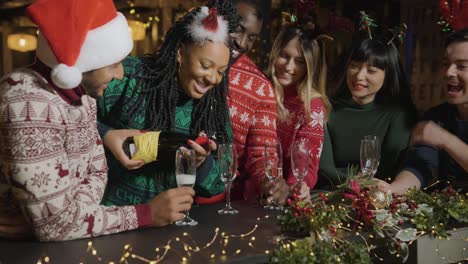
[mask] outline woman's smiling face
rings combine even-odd
[[[346,69],[346,80],[348,88],[351,94],[354,101],[359,104],[365,104],[373,102],[377,93],[379,92],[383,85],[385,77],[385,71],[367,62],[350,61]]]
[[[296,37],[291,40],[288,43],[280,52],[274,63],[276,77],[279,83],[284,87],[292,85],[296,85],[302,81],[306,74],[307,67],[303,53],[300,44],[299,38]]]
[[[229,61],[230,51],[225,43],[207,41],[203,44],[192,44],[184,45],[178,50],[177,59],[179,66],[178,79],[180,88],[191,98],[198,99],[202,98],[204,94],[220,83],[228,67]]]

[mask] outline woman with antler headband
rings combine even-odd
[[[374,135],[379,138],[381,146],[380,164],[375,174],[377,178],[384,179],[394,176],[398,169],[401,156],[407,147],[412,127],[416,118],[416,114],[410,97],[408,84],[401,64],[398,51],[394,43],[401,35],[400,29],[388,37],[380,35],[371,34],[372,21],[362,11],[361,24],[362,32],[357,32],[347,56],[344,67],[344,73],[338,83],[338,87],[332,99],[333,109],[327,124],[323,149],[320,164],[318,188],[333,188],[337,185],[344,183],[351,165],[360,166],[360,143],[362,138],[367,135]]]
[[[331,37],[318,34],[311,22],[302,21],[298,23],[293,16],[293,21],[282,29],[274,43],[270,55],[268,73],[273,82],[277,97],[277,108],[278,114],[277,133],[282,147],[284,179],[274,186],[271,192],[274,199],[283,202],[287,196],[289,188],[285,188],[286,184],[293,187],[296,182],[291,166],[291,148],[294,142],[304,142],[310,151],[308,155],[308,171],[300,188],[300,199],[309,197],[309,190],[313,188],[317,181],[317,174],[324,133],[324,122],[331,109],[325,90],[326,80],[326,63],[324,49],[324,42]]]
[[[169,201],[180,203],[175,215],[180,219],[184,215],[179,213],[189,208],[192,202],[193,189],[185,187],[177,188],[173,160],[165,164],[151,163],[144,166],[141,160],[129,160],[122,150],[122,143],[126,138],[142,134],[139,130],[170,131],[182,132],[193,137],[202,131],[209,135],[217,135],[217,143],[231,142],[232,138],[226,97],[228,81],[227,76],[230,63],[230,50],[228,34],[237,28],[239,19],[229,1],[215,1],[212,7],[203,7],[194,9],[178,20],[168,32],[160,50],[154,55],[139,58],[129,57],[123,62],[125,73],[124,80],[110,83],[103,96],[98,102],[98,118],[100,131],[105,145],[110,151],[106,151],[109,168],[109,180],[103,202],[107,205],[134,204],[144,203],[154,197],[165,196],[165,204],[161,206],[168,206]],[[189,139],[187,144],[197,153],[197,180],[194,187],[198,196],[222,198],[225,186],[219,177],[217,162],[210,154],[216,148],[216,144],[212,139],[205,146]]]

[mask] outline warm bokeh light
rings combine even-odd
[[[133,20],[128,20],[129,28],[132,38],[135,41],[139,41],[145,39],[146,35],[146,29],[144,23],[139,21]]]
[[[37,40],[36,36],[28,34],[21,34],[17,33],[19,34],[10,34],[7,39],[7,45],[9,49],[21,52],[26,52],[35,50],[37,47]]]

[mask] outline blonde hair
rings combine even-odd
[[[272,80],[275,89],[276,95],[278,115],[278,120],[285,120],[289,114],[283,103],[284,99],[284,89],[277,79],[275,71],[275,65],[276,59],[284,47],[293,39],[298,37],[302,53],[304,57],[306,66],[306,75],[296,86],[298,96],[304,104],[304,109],[307,117],[310,117],[310,103],[311,99],[320,97],[324,103],[325,109],[325,121],[331,110],[331,104],[326,94],[326,81],[327,69],[324,46],[324,41],[331,38],[325,35],[316,36],[312,32],[304,30],[296,26],[288,25],[279,34],[275,40],[270,55],[269,61],[268,74]]]

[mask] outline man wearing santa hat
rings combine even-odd
[[[154,208],[169,204],[170,197],[160,197],[145,204],[133,206],[100,206],[107,180],[107,168],[103,146],[96,127],[96,102],[92,97],[100,96],[110,80],[123,78],[122,60],[132,51],[133,44],[125,17],[117,12],[112,0],[36,0],[27,10],[28,14],[40,29],[36,63],[26,68],[18,69],[0,80],[0,143],[2,147],[0,151],[0,236],[14,238],[33,236],[42,241],[63,240],[82,238],[120,232],[146,226],[157,225],[161,222]]]

